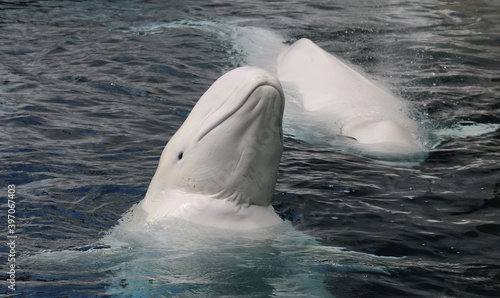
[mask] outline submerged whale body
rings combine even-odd
[[[325,283],[325,279],[330,278],[342,281],[367,275],[383,278],[403,269],[400,258],[379,257],[363,253],[348,251],[339,248],[320,245],[314,238],[295,230],[289,220],[265,229],[239,230],[225,230],[200,225],[171,217],[154,224],[144,223],[145,211],[136,205],[97,245],[71,250],[42,252],[22,261],[27,267],[37,273],[30,285],[35,289],[43,281],[50,282],[50,289],[43,289],[46,295],[57,296],[80,293],[83,284],[88,295],[114,297],[234,297],[238,296],[253,297],[333,297]]]
[[[308,39],[299,40],[281,52],[278,57],[277,71],[278,77],[284,84],[284,88],[295,88],[300,95],[300,104],[305,111],[314,117],[314,121],[334,134],[339,134],[356,141],[353,147],[362,154],[377,159],[390,159],[402,156],[409,156],[422,153],[422,148],[417,138],[417,128],[414,122],[407,116],[403,102],[384,89],[376,85],[359,72],[325,51]]]
[[[282,222],[270,204],[274,190],[283,146],[282,123],[284,104],[284,97],[281,85],[275,77],[263,69],[252,67],[243,67],[231,71],[219,78],[206,92],[195,105],[187,119],[167,144],[161,156],[158,167],[140,207],[147,213],[146,222],[157,222],[169,216],[208,226],[235,229],[248,229],[271,226]]]

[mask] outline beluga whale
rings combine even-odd
[[[291,88],[299,93],[301,107],[308,113],[319,128],[344,137],[344,141],[352,143],[351,149],[360,154],[371,158],[383,160],[422,158],[423,149],[419,137],[418,127],[409,116],[404,102],[370,80],[360,72],[324,50],[310,40],[305,38],[297,41],[280,53],[277,59],[277,76],[282,83],[286,91]]]
[[[280,82],[269,72],[259,68],[246,66],[232,70],[219,78],[204,94],[198,101],[185,121],[169,141],[162,152],[158,167],[145,196],[139,205],[147,214],[146,221],[152,223],[170,217],[181,219],[194,223],[217,228],[240,229],[251,229],[271,226],[284,222],[275,212],[271,204],[283,146],[282,122],[284,106],[284,95]]]

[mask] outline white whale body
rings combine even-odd
[[[158,167],[145,197],[139,204],[148,215],[146,222],[156,222],[167,217],[176,217],[195,223],[219,228],[248,229],[271,226],[282,222],[270,204],[276,182],[279,163],[283,148],[282,123],[284,104],[284,95],[279,81],[267,71],[253,67],[242,67],[229,72],[218,79],[199,100],[188,117],[166,146],[161,156]]]
[[[300,95],[300,103],[304,110],[315,115],[316,121],[321,122],[327,130],[356,140],[359,144],[368,146],[358,148],[369,154],[378,155],[383,158],[388,156],[381,155],[409,154],[421,152],[422,148],[416,136],[417,128],[415,124],[406,114],[404,103],[389,92],[378,86],[348,65],[325,51],[308,39],[302,38],[281,52],[278,57],[277,70],[278,77],[284,84],[285,88],[289,86],[296,89]]]
[[[388,150],[391,154],[400,153],[421,152],[422,148],[416,137],[416,125],[405,113],[403,103],[389,92],[378,86],[354,69],[325,51],[308,39],[302,38],[281,52],[278,58],[277,74],[280,80],[292,85],[301,94],[301,105],[307,111],[315,114],[329,130],[354,139],[361,144],[372,145],[372,149],[381,151]]]

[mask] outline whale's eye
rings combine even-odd
[[[183,157],[183,152],[180,152],[178,156],[178,160],[181,160]]]

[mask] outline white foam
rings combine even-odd
[[[500,124],[477,123],[472,121],[460,121],[455,124],[451,126],[442,128],[434,129],[431,133],[431,137],[434,141],[434,144],[432,144],[432,148],[436,147],[444,141],[452,139],[457,139],[478,136],[496,131],[500,129]]]
[[[234,49],[242,56],[244,65],[247,65],[259,67],[267,70],[277,76],[277,58],[280,52],[286,48],[285,42],[285,38],[277,32],[263,28],[253,27],[244,27],[236,26],[232,28],[232,33],[230,36],[233,42]]]

